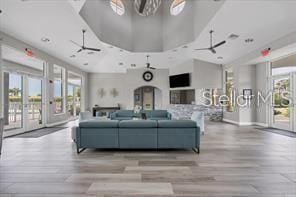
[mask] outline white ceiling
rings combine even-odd
[[[104,43],[98,39],[91,29],[81,17],[78,12],[81,7],[81,1],[75,8],[75,1],[42,1],[0,0],[2,12],[0,20],[0,27],[2,31],[29,44],[82,69],[88,72],[125,72],[127,67],[129,69],[131,64],[135,64],[139,67],[144,67],[147,53],[132,53]],[[263,47],[276,40],[296,31],[296,1],[285,0],[279,1],[245,1],[227,0],[217,12],[194,42],[186,44],[189,48],[178,47],[176,51],[171,50],[159,53],[149,53],[152,65],[158,68],[168,68],[179,64],[185,61],[193,58],[220,64],[227,64],[237,59]],[[101,48],[103,51],[94,55],[89,55],[85,52],[78,54],[75,52],[79,49],[68,40],[81,41],[81,29],[87,29],[86,43],[91,47]],[[195,48],[208,47],[209,43],[209,35],[208,33],[210,29],[214,29],[214,42],[218,42],[224,40],[228,41],[225,45],[217,49],[217,54],[214,55],[207,51],[194,51]],[[226,39],[228,36],[233,33],[240,35],[239,39],[233,40]],[[45,43],[41,42],[41,37],[47,37],[51,39],[50,43]],[[245,38],[253,38],[255,42],[248,44],[244,43]],[[73,54],[77,55],[76,58],[69,58]],[[221,55],[223,59],[216,59]],[[121,61],[123,66],[118,65]],[[89,65],[82,65],[87,62]]]

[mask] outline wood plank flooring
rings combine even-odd
[[[157,151],[149,150],[145,151],[135,150],[87,150],[78,155],[75,148],[75,144],[70,140],[70,128],[39,138],[9,138],[4,140],[3,151],[0,161],[0,197],[95,197],[130,196],[169,197],[178,196],[191,197],[195,196],[222,197],[236,196],[267,197],[276,197],[280,196],[291,197],[296,197],[296,139],[258,130],[253,127],[239,127],[230,124],[207,122],[205,135],[201,137],[201,151],[199,155],[190,150],[165,150]],[[76,122],[68,123],[69,127]]]

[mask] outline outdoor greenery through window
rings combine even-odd
[[[233,96],[234,92],[234,75],[233,71],[226,71],[226,95],[229,99],[228,98],[226,110],[228,112],[233,112],[234,110]]]
[[[70,72],[68,72],[68,85],[67,104],[67,111],[69,116],[72,117],[76,117],[79,115],[81,108],[81,91],[82,79],[80,75]]]
[[[64,112],[64,104],[63,100],[64,94],[64,83],[65,69],[59,66],[55,65],[54,66],[54,112],[55,114],[59,114]]]

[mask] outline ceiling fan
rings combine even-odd
[[[83,44],[81,45],[71,40],[69,41],[76,45],[80,47],[80,49],[76,52],[78,53],[84,50],[87,50],[100,52],[101,50],[101,49],[86,47],[85,44],[85,35],[86,31],[84,28],[82,31],[83,38],[82,42]]]
[[[213,33],[214,31],[212,30],[208,33],[210,33],[210,46],[209,48],[205,48],[195,49],[196,50],[208,50],[212,52],[213,54],[217,54],[216,53],[215,47],[216,48],[226,43],[226,42],[225,40],[218,43],[214,45],[213,44]]]
[[[155,70],[156,68],[151,66],[151,64],[149,62],[149,57],[151,56],[147,55],[146,58],[147,56],[147,61],[146,65],[147,69],[150,69]]]

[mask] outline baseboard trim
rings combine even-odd
[[[268,127],[268,124],[256,122],[237,122],[232,120],[226,119],[223,118],[223,122],[225,122],[233,124],[240,126],[250,126],[255,125],[264,127]]]
[[[44,126],[48,127],[51,127],[59,125],[64,124],[69,122],[69,120],[65,120],[63,121],[52,123],[47,124]]]

